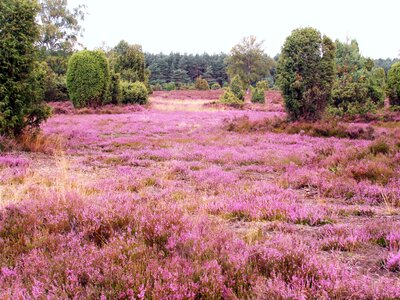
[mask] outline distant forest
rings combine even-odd
[[[163,84],[172,82],[178,85],[193,84],[196,78],[200,76],[208,81],[210,84],[217,83],[222,86],[228,81],[228,77],[226,67],[226,59],[228,55],[223,53],[210,55],[206,53],[202,54],[182,54],[178,53],[162,54],[164,53],[157,54],[145,53],[146,67],[151,71],[150,80],[150,85]],[[382,67],[386,73],[393,64],[400,59],[392,59],[388,58],[386,59],[375,59],[374,62],[376,67]],[[275,81],[275,70],[273,69],[269,78],[266,78],[272,86]],[[279,56],[278,55],[274,57],[275,62],[278,60]]]
[[[200,76],[207,80],[211,84],[218,83],[222,86],[228,79],[225,61],[227,54],[216,54],[210,55],[205,53],[200,55],[173,53],[167,54],[155,54],[145,53],[146,67],[151,71],[150,84],[162,84],[172,82],[179,84],[189,84],[194,82],[196,78]]]

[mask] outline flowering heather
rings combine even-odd
[[[177,111],[174,93],[156,96],[148,108],[138,110],[99,112],[56,114],[42,127],[44,136],[55,136],[62,141],[62,152],[2,152],[0,159],[0,299],[11,299],[342,299],[400,299],[400,206],[398,122],[368,123],[377,135],[370,139],[331,138],[263,130],[240,132],[226,130],[227,121],[244,117],[253,123],[284,116],[280,110],[268,110],[271,104],[280,105],[279,100],[267,101],[264,107],[248,110],[212,110],[196,101],[200,99],[194,91],[191,100],[182,100],[191,92],[184,92]]]

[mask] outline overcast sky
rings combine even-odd
[[[70,0],[68,5],[87,4],[89,14],[83,24],[85,32],[81,41],[86,48],[91,49],[99,46],[104,42],[109,46],[114,46],[123,39],[130,43],[142,44],[144,51],[154,53],[165,52],[210,53],[229,52],[233,45],[237,44],[244,36],[254,35],[260,40],[264,40],[264,51],[272,56],[278,53],[285,39],[294,28],[311,26],[316,28],[333,39],[344,41],[348,38],[356,38],[363,55],[375,58],[400,57],[400,0],[337,0],[333,1],[313,0],[278,0],[274,1],[250,0],[239,1],[235,0],[129,0]]]

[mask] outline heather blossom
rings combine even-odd
[[[42,126],[44,136],[58,136],[63,142],[62,152],[52,155],[36,152],[17,151],[0,154],[0,298],[99,299],[388,299],[400,298],[399,260],[400,240],[399,229],[400,197],[399,180],[399,150],[393,123],[388,123],[384,137],[387,147],[377,140],[311,136],[304,132],[293,133],[267,130],[241,131],[227,130],[227,121],[245,117],[248,123],[285,117],[280,110],[268,111],[271,106],[283,106],[276,98],[276,92],[267,93],[265,108],[253,105],[242,110],[216,108],[200,95],[192,95],[205,103],[200,111],[186,109],[192,102],[182,99],[180,104],[159,92],[154,95],[155,106],[114,114],[109,111],[71,112],[67,114],[56,114]],[[378,135],[385,123],[369,123]],[[173,92],[174,97],[181,97],[182,92]],[[173,109],[161,109],[173,105]]]

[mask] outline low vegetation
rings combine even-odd
[[[374,61],[362,55],[356,41],[334,42],[314,28],[296,28],[286,40],[279,55],[273,59],[263,52],[263,44],[253,36],[245,37],[226,54],[208,55],[145,53],[140,45],[121,41],[115,46],[94,50],[76,51],[82,21],[86,14],[84,4],[71,9],[66,0],[2,0],[0,9],[0,299],[400,299],[400,105],[399,101],[400,65],[391,59]]]

